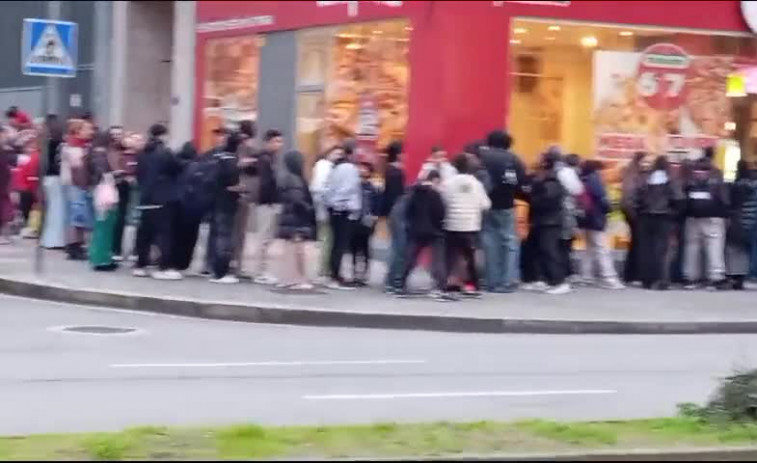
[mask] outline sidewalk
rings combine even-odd
[[[757,308],[753,292],[668,291],[652,292],[635,289],[616,291],[582,288],[569,295],[555,296],[522,292],[508,295],[486,295],[480,300],[440,303],[423,298],[404,300],[384,295],[380,290],[385,268],[384,262],[374,261],[372,269],[372,288],[347,292],[319,290],[311,294],[292,294],[250,283],[227,286],[211,284],[198,276],[190,276],[183,281],[169,282],[132,278],[128,264],[112,274],[91,272],[86,262],[69,262],[60,251],[45,251],[43,275],[38,276],[33,273],[34,242],[20,240],[9,246],[0,246],[0,292],[55,301],[219,319],[266,323],[467,332],[554,333],[570,334],[587,333],[649,334],[724,333],[757,333]],[[430,280],[424,272],[416,272],[410,284],[417,288],[430,286]],[[275,264],[274,273],[281,269],[281,245],[274,245],[271,250]],[[249,271],[254,268],[251,255],[256,243],[253,235],[245,267]],[[315,270],[317,249],[309,249],[309,266]],[[205,256],[201,248],[197,257]],[[196,258],[197,267],[202,259]]]

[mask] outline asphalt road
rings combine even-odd
[[[48,432],[109,430],[138,425],[201,425],[252,422],[264,424],[326,424],[392,421],[461,420],[544,418],[557,419],[603,419],[654,417],[674,414],[676,403],[705,400],[719,378],[736,368],[754,365],[757,358],[757,336],[586,336],[484,335],[270,326],[188,319],[80,307],[0,296],[0,435]],[[129,335],[103,336],[63,333],[60,327],[87,325],[132,328],[139,330]]]

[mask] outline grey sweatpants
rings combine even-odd
[[[725,279],[725,221],[721,218],[687,218],[685,227],[684,278],[691,283],[702,279],[700,258],[703,248],[706,255],[706,278],[711,282],[717,282]]]

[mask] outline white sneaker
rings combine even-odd
[[[541,292],[545,291],[549,288],[547,284],[545,282],[539,281],[538,282],[528,283],[521,286],[521,287],[524,291]]]
[[[239,280],[236,276],[229,274],[219,279],[214,279],[208,280],[212,283],[219,284],[239,284]]]
[[[253,281],[257,284],[271,286],[271,285],[275,285],[278,283],[278,279],[272,276],[268,275],[261,275],[256,277],[255,277]]]
[[[310,291],[314,290],[314,285],[313,285],[309,283],[299,283],[301,284],[296,284],[290,287],[289,289],[296,291]]]
[[[146,269],[142,268],[135,268],[132,272],[133,277],[144,278],[149,277],[149,275]]]
[[[545,291],[546,294],[553,295],[563,295],[572,292],[572,289],[570,285],[566,283],[557,286],[551,287]]]
[[[153,279],[167,281],[175,281],[182,280],[183,278],[182,274],[175,270],[166,270],[164,271],[158,271],[153,273],[152,276]]]
[[[621,290],[627,288],[617,279],[610,279],[603,282],[602,281],[601,287],[605,289],[612,290]]]
[[[329,280],[324,286],[329,289],[343,291],[351,291],[355,289],[353,288],[345,285],[335,280]]]
[[[115,255],[111,257],[114,262],[122,262],[124,260],[122,255]]]

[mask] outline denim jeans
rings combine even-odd
[[[390,216],[389,221],[389,227],[391,238],[390,251],[386,281],[386,288],[402,289],[402,275],[405,264],[405,257],[407,245],[407,233],[404,221],[399,217]]]
[[[485,253],[486,267],[486,287],[488,291],[502,291],[513,285],[516,279],[518,252],[518,241],[516,233],[515,209],[506,210],[493,210],[486,213],[483,222],[483,248]]]

